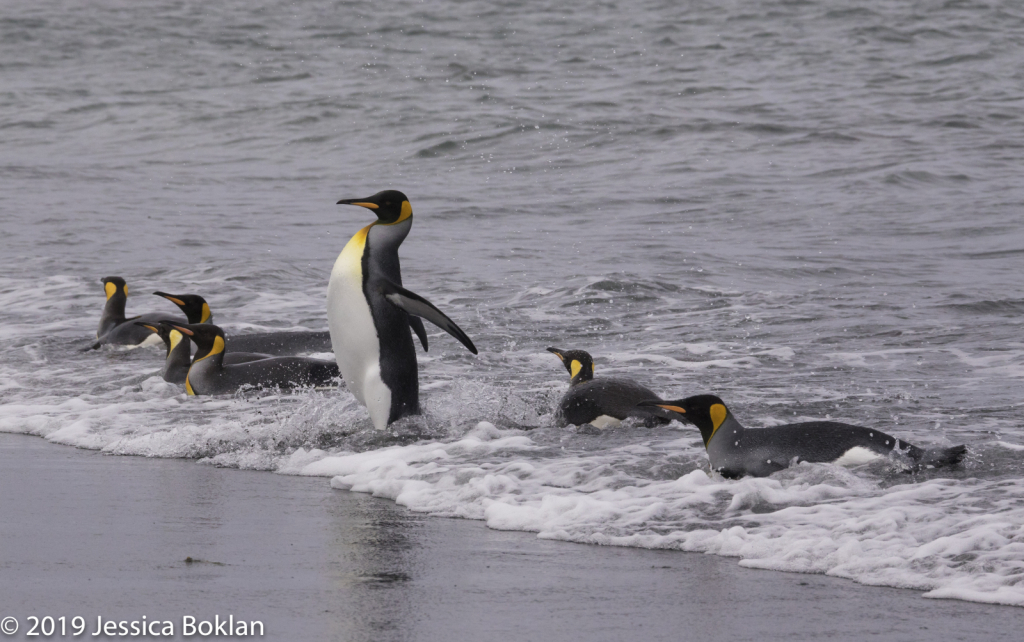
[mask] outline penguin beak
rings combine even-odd
[[[155,295],[160,296],[164,298],[177,305],[181,306],[185,305],[183,301],[163,292],[158,291],[153,293]]]
[[[556,355],[557,356],[564,362],[564,355],[563,357],[562,353],[563,352],[558,349],[551,347],[547,347],[546,350]]]
[[[135,322],[134,325],[144,327],[150,330],[155,333],[159,332],[158,328],[152,325],[146,323],[140,322]]]
[[[681,414],[686,414],[686,410],[679,406],[657,400],[641,401],[637,406],[655,406]]]
[[[346,204],[359,206],[373,210],[379,209],[379,205],[368,201],[367,199],[342,199],[335,204]]]
[[[172,328],[188,336],[194,336],[194,332],[186,328],[173,324],[167,324]]]

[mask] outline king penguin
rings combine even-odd
[[[229,335],[225,337],[227,354],[232,355],[240,352],[251,353],[258,353],[268,356],[290,356],[302,353],[329,352],[332,348],[329,331],[276,331]],[[158,291],[153,293],[174,303],[185,313],[189,324],[212,323],[212,313],[209,305],[203,297],[195,294],[173,295]]]
[[[855,465],[893,454],[908,460],[911,470],[957,464],[967,452],[965,445],[926,450],[874,429],[832,421],[816,421],[745,430],[719,397],[705,394],[674,401],[652,400],[642,402],[642,406],[657,406],[673,412],[677,418],[690,422],[699,429],[713,470],[728,478],[738,478],[744,476],[764,477],[800,461],[835,463],[841,465]]]
[[[561,400],[556,415],[558,426],[590,424],[600,429],[616,425],[630,416],[643,420],[644,426],[651,427],[670,423],[670,413],[659,409],[638,407],[639,402],[653,398],[654,392],[630,379],[605,377],[595,379],[593,361],[590,354],[582,350],[563,350],[555,348],[546,349],[560,358],[571,376],[570,387]]]
[[[138,321],[134,323],[154,333],[164,342],[166,348],[165,363],[161,374],[164,380],[171,383],[185,383],[192,361],[191,354],[191,340],[171,325],[172,322],[164,321],[154,324]],[[260,353],[231,352],[224,355],[224,365],[231,365],[269,358],[273,355]]]
[[[413,213],[408,198],[400,191],[386,190],[367,198],[340,200],[338,204],[356,205],[372,210],[379,220],[361,229],[350,239],[335,262],[329,282],[327,298],[330,335],[339,368],[348,388],[367,408],[375,429],[382,430],[401,417],[420,414],[418,391],[418,367],[410,329],[416,333],[426,351],[427,337],[421,318],[429,321],[452,335],[474,354],[478,351],[468,336],[450,319],[424,298],[403,288],[398,252],[399,247],[411,229]]]
[[[229,365],[225,363],[225,351],[224,333],[218,326],[211,324],[178,324],[170,323],[170,327],[196,342],[197,352],[185,379],[185,387],[189,396],[204,395],[230,394],[245,386],[277,387],[284,388],[299,386],[322,386],[332,384],[340,374],[337,366],[333,362],[301,357],[273,357]]]
[[[127,321],[141,321],[154,324],[164,319],[171,319],[181,322],[186,321],[164,313],[150,313],[130,318],[125,318],[125,310],[128,293],[124,278],[114,276],[101,279],[107,298],[97,332],[97,342],[90,347],[94,350],[105,344],[134,346],[159,345],[162,340],[150,330]]]

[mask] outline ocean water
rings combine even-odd
[[[326,477],[334,487],[386,496],[418,512],[485,520],[489,526],[575,542],[687,550],[737,557],[744,566],[835,575],[867,584],[915,588],[925,595],[1024,606],[1024,232],[1020,222],[1024,204],[1024,10],[1015,2],[936,1],[592,2],[534,2],[158,2],[24,3],[4,7],[0,29],[0,429],[120,455],[196,458],[199,463]],[[343,388],[194,399],[158,377],[162,352],[151,349],[86,351],[104,302],[100,277],[119,274],[129,282],[129,314],[174,309],[153,290],[202,294],[227,330],[326,329],[325,292],[332,263],[348,238],[374,217],[333,202],[390,188],[410,195],[415,224],[402,249],[405,285],[448,312],[481,349],[478,358],[432,327],[430,353],[420,353],[424,416],[376,434],[363,408]],[[670,398],[714,391],[748,427],[824,418],[873,426],[924,447],[967,443],[971,454],[962,468],[907,474],[880,462],[854,468],[804,464],[766,478],[729,481],[710,475],[698,432],[685,424],[649,429],[628,423],[595,436],[555,427],[552,412],[569,382],[549,346],[589,350],[598,375],[630,376]]]

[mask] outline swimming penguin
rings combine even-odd
[[[105,344],[137,346],[144,345],[160,345],[160,338],[149,330],[126,321],[141,321],[154,324],[163,319],[172,319],[179,322],[184,322],[184,320],[165,313],[151,313],[129,318],[125,318],[125,307],[128,294],[125,279],[114,276],[101,279],[105,289],[107,300],[102,314],[97,333],[98,341],[91,346],[93,350]]]
[[[719,397],[705,394],[675,401],[651,400],[642,402],[642,406],[658,406],[697,426],[700,431],[713,470],[728,478],[738,478],[745,475],[763,477],[800,461],[836,463],[842,465],[855,465],[894,453],[908,458],[913,469],[957,464],[966,453],[966,445],[925,450],[874,429],[831,421],[816,421],[746,430],[734,417]]]
[[[368,198],[341,200],[337,204],[357,205],[374,211],[379,220],[358,231],[344,247],[332,270],[327,297],[330,334],[338,365],[349,389],[367,408],[374,426],[379,430],[402,417],[420,413],[418,393],[418,367],[410,327],[416,334],[427,351],[427,336],[421,318],[430,321],[456,338],[474,354],[478,351],[468,336],[450,319],[424,298],[403,288],[398,252],[399,247],[411,229],[413,213],[408,198],[400,192],[388,189]]]
[[[657,396],[652,391],[630,379],[620,378],[594,378],[593,360],[590,354],[581,350],[563,350],[550,347],[546,349],[560,358],[571,376],[570,387],[560,402],[556,415],[558,426],[590,424],[598,428],[610,427],[629,417],[642,419],[646,428],[670,423],[670,413],[656,408],[638,408],[640,402]]]
[[[301,353],[330,352],[332,348],[329,331],[281,331],[240,334],[225,336],[227,354],[240,352],[259,353],[271,356],[288,356]],[[212,313],[208,304],[202,296],[191,294],[173,295],[158,291],[153,293],[176,304],[185,313],[189,324],[208,323],[212,322]]]
[[[186,391],[190,396],[201,395],[230,394],[245,386],[279,387],[316,386],[332,385],[340,374],[337,365],[332,362],[301,357],[274,357],[231,365],[225,364],[225,345],[223,332],[218,326],[210,324],[170,324],[170,327],[195,341],[198,349],[185,380]]]
[[[171,383],[184,383],[192,362],[191,351],[191,339],[172,327],[171,322],[162,321],[157,324],[152,324],[144,322],[134,322],[159,336],[166,346],[165,364],[161,373],[164,380]],[[224,363],[229,365],[271,358],[270,354],[236,352],[224,354]]]

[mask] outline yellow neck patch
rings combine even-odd
[[[180,332],[176,330],[172,330],[169,334],[170,350],[173,351],[183,338],[183,336]]]
[[[709,412],[710,417],[713,423],[713,430],[705,445],[707,445],[724,422],[727,416],[728,412],[725,406],[721,404],[715,404],[710,407]]]
[[[408,219],[412,216],[412,209],[409,201],[403,201],[399,218],[393,222],[389,223],[376,223],[373,225],[383,225],[387,226],[396,225]]]
[[[571,378],[575,378],[579,374],[583,367],[581,362],[577,360],[573,360],[570,365],[571,367]]]
[[[117,286],[113,283],[109,282],[104,285],[105,289],[106,297],[108,300],[117,292]]]
[[[224,351],[225,347],[224,339],[219,336],[215,337],[215,338],[213,347],[209,353],[200,359],[197,359],[196,362],[200,361],[209,357],[220,353]],[[195,393],[191,386],[188,375],[187,374],[185,383],[187,394],[191,396],[195,396]],[[194,368],[195,363],[194,361],[193,366]]]
[[[200,323],[205,323],[209,320],[211,316],[211,312],[208,304],[204,302],[202,306],[202,312],[201,319]]]
[[[195,360],[200,361],[208,358],[212,356],[220,353],[224,351],[225,347],[224,339],[220,336],[216,336],[214,341],[214,345],[209,353],[200,359]]]

